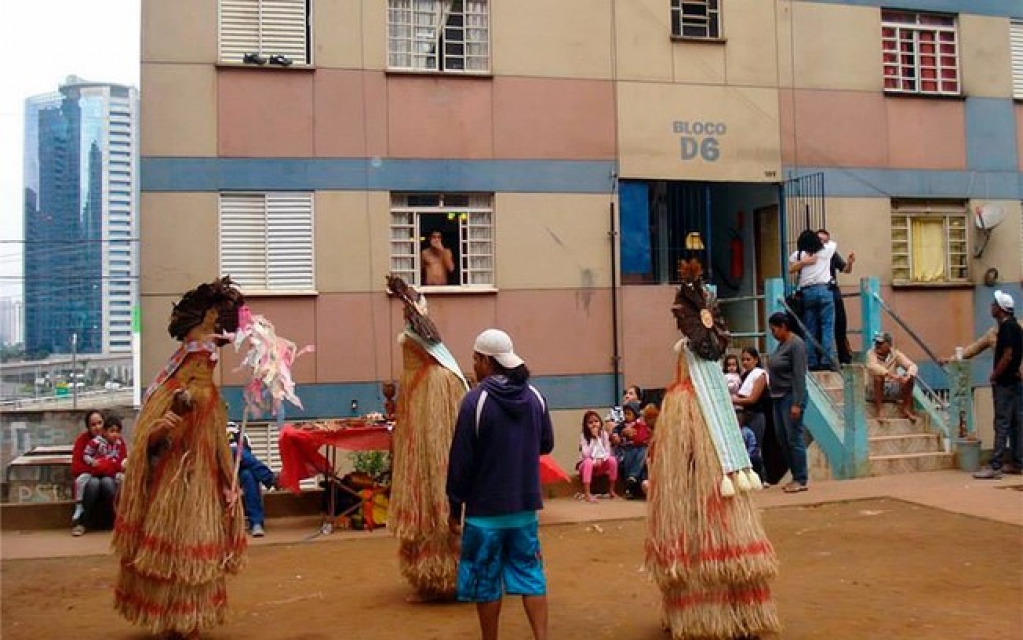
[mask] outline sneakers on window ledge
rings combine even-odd
[[[253,524],[251,530],[251,535],[255,538],[261,538],[265,536],[265,532],[263,526],[260,524]]]

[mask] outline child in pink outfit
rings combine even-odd
[[[588,502],[596,502],[596,498],[591,493],[591,483],[594,475],[607,475],[609,479],[609,491],[611,499],[617,497],[614,488],[618,475],[618,463],[612,451],[608,434],[598,413],[591,410],[584,414],[582,422],[582,431],[580,441],[580,460],[578,466],[581,474],[584,493],[584,499]]]

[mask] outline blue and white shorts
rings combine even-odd
[[[458,600],[468,602],[493,602],[501,599],[504,593],[511,595],[541,596],[546,594],[546,583],[538,534],[538,525],[535,519],[531,523],[509,528],[497,528],[483,527],[467,522],[463,530],[461,552],[458,570]]]

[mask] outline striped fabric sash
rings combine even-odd
[[[721,368],[719,363],[701,358],[684,346],[684,352],[700,407],[719,458],[723,472],[727,475],[740,470],[752,468],[744,443],[741,432]]]

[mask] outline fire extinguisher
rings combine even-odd
[[[730,278],[737,281],[742,279],[745,267],[744,262],[744,244],[741,237],[733,231],[731,239],[729,243],[730,261]]]

